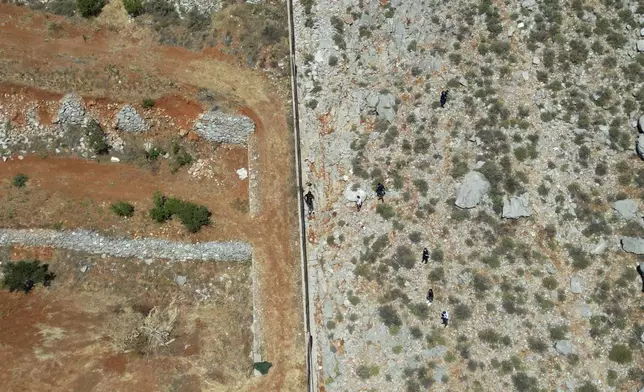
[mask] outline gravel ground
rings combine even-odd
[[[251,260],[252,248],[250,244],[242,242],[211,242],[192,244],[181,243],[150,238],[134,239],[106,237],[87,230],[60,231],[40,229],[19,230],[4,229],[0,231],[0,245],[21,244],[33,246],[48,246],[86,252],[94,254],[105,254],[116,257],[159,258],[177,261],[194,260],[244,261]]]

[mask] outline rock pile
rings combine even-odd
[[[123,131],[136,133],[141,132],[146,132],[149,128],[145,121],[137,112],[133,107],[129,105],[125,105],[118,113],[116,117],[116,128]]]
[[[150,258],[167,259],[175,261],[196,260],[247,261],[251,259],[252,253],[252,248],[250,244],[242,242],[209,242],[192,244],[175,242],[151,238],[133,239],[108,237],[86,230],[62,231],[39,229],[22,230],[0,229],[0,245],[5,245],[21,244],[31,246],[42,246],[60,248],[96,254],[105,254],[117,257],[132,258]]]
[[[255,126],[252,120],[245,116],[233,115],[227,114],[217,110],[212,110],[202,114],[196,122],[193,129],[197,134],[210,141],[232,144],[241,144],[246,145],[248,141],[248,136],[255,130]]]

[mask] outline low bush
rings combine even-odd
[[[106,155],[109,151],[109,146],[107,143],[105,134],[99,123],[94,120],[90,120],[84,129],[87,140],[89,146],[95,154],[100,155]]]
[[[386,220],[388,220],[394,217],[395,216],[395,212],[392,206],[385,204],[378,204],[376,208],[376,211],[380,216]]]
[[[86,18],[97,16],[102,10],[105,5],[105,0],[77,0],[77,7],[82,16]]]
[[[210,224],[210,212],[206,207],[174,198],[168,198],[158,193],[153,196],[154,206],[149,212],[151,218],[157,222],[162,223],[170,219],[176,215],[189,232],[194,233],[198,232],[203,226]]]
[[[123,217],[129,217],[133,216],[134,212],[134,206],[131,204],[127,202],[119,201],[120,202],[113,203],[111,204],[110,209],[117,215]]]
[[[402,326],[402,321],[397,312],[391,305],[384,305],[379,308],[379,316],[382,322],[388,327],[398,327]]]
[[[627,345],[617,344],[612,347],[612,348],[609,354],[609,359],[620,364],[626,364],[631,362],[633,357],[632,352]]]
[[[155,100],[154,100],[150,98],[145,98],[142,102],[142,107],[146,109],[154,107],[156,104]],[[140,0],[123,0],[126,1],[139,1],[140,3]]]
[[[29,179],[29,177],[24,174],[21,173],[14,176],[13,181],[13,186],[18,187],[16,188],[21,188],[25,187]]]
[[[125,9],[128,14],[134,17],[139,15],[142,13],[143,9],[143,4],[141,0],[123,0],[123,4]],[[144,108],[145,106],[145,99],[144,101]]]
[[[2,268],[4,277],[3,282],[4,287],[12,291],[23,291],[28,294],[34,286],[40,283],[45,286],[49,286],[55,277],[54,273],[48,271],[48,264],[42,264],[37,260],[23,260],[16,262],[9,262],[3,265]]]

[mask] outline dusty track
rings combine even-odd
[[[131,31],[120,33],[104,28],[98,31],[83,23],[72,26],[60,18],[35,13],[16,7],[0,5],[0,28],[3,38],[0,42],[0,81],[42,88],[60,95],[75,89],[82,96],[102,97],[117,101],[139,101],[145,97],[182,96],[191,99],[200,87],[214,92],[220,98],[218,103],[234,108],[240,108],[256,122],[259,141],[261,200],[262,212],[252,223],[254,232],[251,239],[254,249],[255,262],[259,265],[261,312],[263,321],[265,358],[275,364],[269,375],[259,378],[250,378],[242,385],[235,386],[235,390],[272,391],[301,391],[306,389],[305,362],[299,265],[295,230],[297,209],[293,191],[294,175],[291,143],[284,112],[286,107],[286,85],[277,87],[260,74],[240,67],[234,63],[224,60],[215,52],[196,54],[181,49],[157,47],[145,34]],[[46,25],[54,20],[63,29],[53,38]]]

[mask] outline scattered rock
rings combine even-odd
[[[251,119],[245,116],[227,114],[216,110],[212,110],[201,115],[195,123],[193,130],[198,134],[207,140],[221,143],[240,144],[246,145],[249,135],[255,131],[255,125]]]
[[[639,127],[639,131],[644,133],[644,115],[641,115],[638,120]]]
[[[120,162],[120,159],[117,157],[111,157],[110,160],[111,162],[116,163]]]
[[[587,319],[589,319],[592,315],[592,311],[589,305],[585,304],[583,304],[578,307],[578,311],[581,316]]]
[[[516,219],[523,217],[527,217],[531,216],[532,212],[530,205],[529,197],[528,193],[524,193],[523,195],[519,196],[512,196],[509,200],[505,199],[504,201],[503,210],[502,214],[503,218]]]
[[[572,354],[572,346],[570,341],[568,340],[557,340],[555,344],[555,348],[558,353],[564,355],[568,355]]]
[[[490,189],[490,183],[482,174],[476,171],[471,171],[466,174],[460,186],[457,191],[455,205],[461,208],[472,208],[478,205],[483,197]]]
[[[572,276],[570,279],[570,290],[572,293],[579,294],[583,292],[583,288],[582,283],[580,278],[576,276]]]
[[[619,200],[613,203],[613,209],[617,211],[617,212],[623,219],[630,220],[637,218],[638,206],[636,202],[630,199],[623,200]]]
[[[236,172],[239,177],[239,179],[244,180],[248,177],[248,172],[246,168],[241,168],[236,171]]]
[[[117,129],[127,132],[137,133],[147,131],[149,128],[144,120],[136,111],[133,107],[129,105],[125,105],[118,113],[116,117],[116,125]]]
[[[644,254],[644,239],[640,238],[630,237],[621,237],[621,243],[622,249],[627,252],[637,254],[639,255]]]
[[[86,273],[88,271],[89,267],[88,265],[85,265],[81,267],[80,270],[82,273]]]
[[[644,332],[643,332],[640,337],[640,340],[643,344],[644,342]]]
[[[175,277],[175,283],[180,286],[184,286],[187,281],[187,278],[184,276],[179,275]]]
[[[540,63],[540,58],[538,56],[534,56],[532,60],[532,64],[535,65],[539,65]]]

